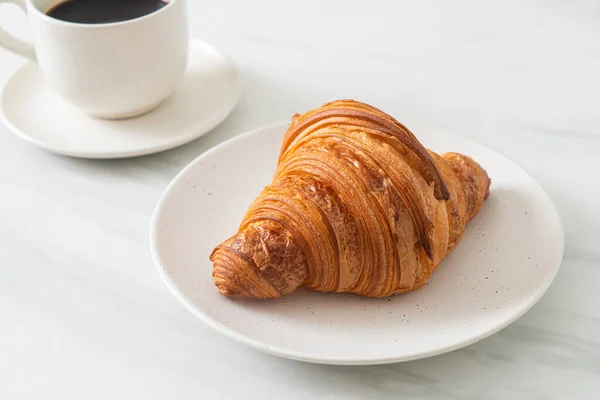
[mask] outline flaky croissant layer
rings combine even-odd
[[[214,281],[222,295],[243,295],[256,298],[275,298],[291,293],[301,285],[323,292],[349,292],[368,297],[383,297],[418,289],[424,285],[443,259],[459,243],[468,221],[476,215],[488,194],[490,180],[484,170],[469,157],[455,153],[436,154],[424,148],[410,131],[392,117],[371,106],[351,100],[339,100],[295,117],[284,137],[277,169],[272,182],[255,200],[248,210],[236,234],[217,246],[211,255]]]

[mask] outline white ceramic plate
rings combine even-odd
[[[139,117],[121,120],[103,120],[86,116],[60,98],[45,82],[37,64],[30,62],[21,67],[9,80],[3,89],[0,99],[0,119],[18,136],[39,147],[60,154],[77,157],[94,158],[120,158],[144,155],[166,150],[189,142],[210,131],[227,117],[239,99],[241,91],[237,72],[232,60],[213,47],[203,42],[191,40],[188,65],[183,81],[176,92],[152,111]]]
[[[161,276],[174,294],[191,312],[219,331],[263,351],[292,359],[331,364],[375,364],[410,360],[439,354],[471,344],[503,328],[522,315],[539,300],[554,278],[562,258],[564,243],[562,226],[555,208],[542,188],[521,168],[500,154],[460,136],[438,130],[410,128],[425,145],[435,151],[458,151],[473,157],[487,170],[492,179],[491,193],[480,213],[469,225],[460,245],[443,262],[427,286],[416,292],[385,299],[369,299],[356,296],[320,293],[303,290],[277,300],[230,299],[219,295],[211,280],[212,265],[208,258],[213,247],[234,233],[249,204],[271,180],[287,123],[260,129],[232,139],[203,154],[184,169],[170,184],[155,210],[151,227],[151,248]]]

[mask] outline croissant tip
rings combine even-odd
[[[219,294],[227,296],[233,296],[237,294],[239,294],[235,292],[230,290],[230,289],[222,287],[218,287],[218,290]]]
[[[230,298],[237,298],[241,297],[263,299],[272,299],[281,297],[281,294],[276,294],[276,295],[272,293],[268,294],[251,292],[239,292],[232,289],[226,286],[221,285],[217,285],[218,291],[219,294]]]

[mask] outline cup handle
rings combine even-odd
[[[36,60],[35,50],[33,44],[19,39],[13,36],[6,31],[0,27],[0,46],[12,52],[34,61]],[[0,0],[0,6],[4,3],[9,3],[14,4],[22,8],[22,9],[27,15],[27,10],[25,0]]]

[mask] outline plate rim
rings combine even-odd
[[[234,110],[242,95],[242,86],[238,69],[236,64],[230,56],[216,47],[202,40],[191,38],[189,40],[190,46],[199,45],[211,52],[217,53],[231,64],[236,84],[236,90],[229,100],[223,103],[218,112],[212,118],[199,121],[185,130],[190,130],[192,133],[177,140],[157,146],[144,147],[136,150],[105,152],[83,151],[72,151],[63,149],[44,142],[28,134],[16,126],[6,114],[4,105],[6,89],[15,77],[26,69],[35,68],[37,64],[32,61],[25,62],[14,71],[6,81],[0,90],[0,120],[10,132],[16,136],[37,147],[53,153],[69,157],[91,159],[121,159],[130,158],[153,154],[173,149],[193,141],[207,134],[223,122]],[[204,129],[196,129],[201,121],[209,121]]]
[[[526,314],[545,294],[555,279],[564,257],[565,237],[563,221],[554,202],[543,187],[520,165],[503,154],[472,139],[438,127],[428,125],[427,128],[434,129],[451,135],[458,136],[463,140],[491,150],[506,161],[511,163],[529,178],[548,202],[556,220],[559,237],[562,239],[560,243],[559,258],[551,271],[528,302],[524,302],[519,309],[502,323],[497,325],[478,335],[427,351],[401,356],[363,358],[349,357],[317,357],[312,353],[293,351],[278,345],[268,345],[256,339],[251,338],[218,322],[185,298],[178,288],[170,279],[162,264],[155,238],[157,234],[158,217],[163,204],[173,188],[185,175],[206,157],[222,149],[243,138],[257,134],[262,131],[279,127],[286,130],[290,123],[286,121],[280,121],[253,129],[232,137],[220,143],[199,155],[176,174],[163,191],[152,213],[149,234],[149,241],[150,249],[156,270],[169,290],[182,305],[195,316],[212,328],[228,337],[265,353],[288,359],[319,364],[336,365],[376,365],[396,363],[427,358],[451,352],[478,342],[502,330]]]

